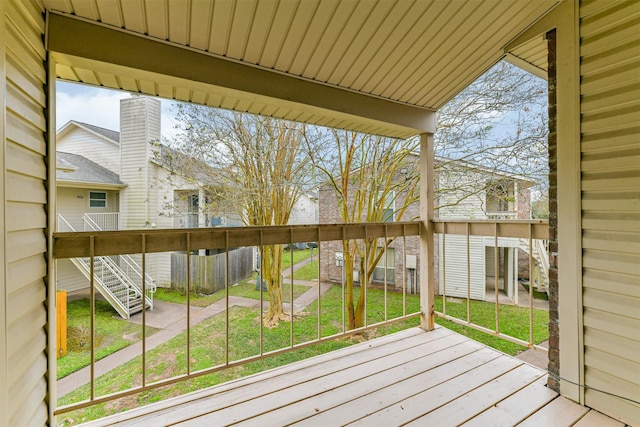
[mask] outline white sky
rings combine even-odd
[[[132,96],[127,92],[107,89],[58,81],[56,85],[56,127],[59,129],[71,120],[79,121],[116,131],[119,131],[119,100]],[[175,123],[173,111],[175,102],[162,99],[161,116],[162,137],[169,137],[175,135],[174,127]]]

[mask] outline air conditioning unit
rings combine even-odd
[[[223,227],[227,225],[227,218],[224,216],[215,216],[217,217],[213,217],[211,221],[211,225],[214,227]]]

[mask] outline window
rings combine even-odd
[[[385,269],[386,271],[386,282],[389,284],[395,284],[395,249],[392,247],[386,247],[386,256],[382,255],[379,261],[374,270],[372,278],[373,282],[385,282]],[[378,253],[385,249],[381,247],[377,248]]]
[[[106,208],[107,206],[107,196],[106,192],[90,192],[89,195],[89,207],[94,208]]]
[[[390,192],[386,194],[386,197],[384,192],[379,192],[378,199],[379,203],[383,203],[384,207],[382,211],[381,220],[383,222],[393,222],[395,219],[395,192]]]

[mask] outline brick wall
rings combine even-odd
[[[517,196],[518,200],[517,209],[517,215],[518,219],[531,219],[531,188],[525,188],[523,189],[518,189],[518,193]]]
[[[559,383],[557,379],[560,373],[559,366],[560,361],[559,354],[559,341],[558,288],[558,270],[557,255],[558,251],[557,230],[557,155],[556,148],[557,144],[556,107],[557,103],[556,96],[556,32],[553,30],[547,33],[548,47],[548,93],[549,127],[548,145],[549,155],[549,250],[550,254],[549,289],[549,360],[548,369],[549,373],[548,386],[559,393]]]
[[[406,239],[398,238],[388,246],[395,249],[395,280],[388,278],[388,287],[394,287],[401,289],[403,282],[409,272],[403,272],[403,255],[415,255],[418,261],[416,276],[419,284],[419,259],[420,241],[419,236],[407,236]],[[343,271],[343,267],[337,266],[335,254],[343,251],[342,241],[332,241],[330,242],[322,242],[320,248],[321,263],[320,274],[320,282],[341,283]],[[338,201],[333,189],[329,185],[319,189],[319,224],[335,224],[344,222],[339,214]],[[419,217],[419,203],[415,202],[408,207],[400,220],[405,221],[414,219]],[[396,207],[403,206],[406,194],[399,194],[396,200]],[[352,267],[355,271],[359,269],[359,258]],[[384,243],[380,239],[380,247]]]

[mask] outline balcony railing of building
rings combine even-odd
[[[83,215],[84,225],[84,231],[96,231],[94,230],[110,231],[119,230],[120,226],[119,222],[120,216],[119,212],[112,212],[110,213],[86,213]]]
[[[232,248],[254,246],[262,250],[265,246],[282,244],[292,246],[296,243],[317,242],[318,276],[322,281],[322,269],[343,268],[337,277],[325,283],[343,296],[340,315],[329,309],[323,311],[322,286],[317,286],[317,333],[313,339],[302,341],[297,337],[296,316],[291,317],[288,343],[280,348],[265,347],[263,340],[268,331],[262,322],[255,322],[255,335],[259,334],[260,345],[256,353],[248,357],[234,358],[230,356],[229,289],[232,284],[228,279],[230,268],[228,258],[225,266],[227,277],[224,293],[226,319],[223,333],[225,349],[219,363],[204,369],[194,370],[191,365],[191,341],[189,337],[192,319],[189,302],[190,294],[190,272],[186,274],[186,338],[185,343],[186,365],[183,372],[171,377],[158,379],[149,372],[146,359],[146,310],[142,311],[140,383],[130,388],[106,395],[98,395],[96,391],[94,369],[96,358],[94,346],[90,344],[90,389],[87,400],[56,408],[55,413],[60,414],[212,373],[322,342],[348,336],[384,325],[422,316],[425,310],[418,307],[418,298],[424,302],[426,293],[420,297],[409,294],[408,289],[416,282],[423,293],[429,286],[417,275],[409,278],[409,272],[426,268],[413,260],[407,265],[408,256],[415,258],[416,243],[427,230],[422,222],[398,222],[374,224],[347,224],[237,228],[148,230],[98,232],[54,233],[54,255],[55,259],[89,257],[93,269],[96,257],[124,254],[140,254],[142,274],[146,273],[147,264],[146,259],[154,254],[175,251],[185,251],[187,256],[197,249],[211,249],[229,252]],[[364,325],[349,330],[345,306],[345,275],[358,269],[339,267],[337,253],[330,253],[327,244],[332,243],[341,249],[344,242],[357,242],[364,248],[373,248],[377,251],[394,245],[395,266],[385,271],[397,271],[393,281],[385,277],[380,290],[363,284],[358,290],[364,294]],[[535,239],[547,238],[548,226],[541,221],[433,221],[433,232],[442,235],[441,245],[446,246],[447,236],[454,234],[466,236],[467,241],[473,236],[525,238],[534,246]],[[446,277],[444,277],[443,312],[427,313],[423,315],[439,316],[528,347],[535,347],[533,332],[526,338],[506,336],[500,330],[498,297],[495,299],[496,327],[474,324],[470,308],[471,292],[467,295],[467,319],[458,319],[446,313]],[[294,274],[283,280],[290,285],[290,310],[294,309]],[[368,301],[376,299],[384,308],[370,313]],[[266,313],[266,296],[260,295],[259,313]],[[322,329],[325,319],[331,320],[335,330]],[[390,291],[395,293],[397,305],[393,307],[390,302]],[[531,308],[529,331],[533,329],[533,305]],[[91,343],[96,339],[93,325],[90,335]],[[91,282],[91,299],[93,302],[95,285]],[[293,266],[293,252],[289,252],[290,261]],[[467,272],[472,269],[469,261],[466,265]],[[467,243],[467,261],[471,257]],[[425,300],[433,302],[435,294]],[[94,310],[91,304],[91,315],[93,319]],[[367,259],[366,249],[362,258]]]
[[[433,220],[433,231],[439,235],[440,254],[446,254],[447,240],[464,240],[463,249],[456,259],[457,269],[464,283],[463,296],[458,291],[455,296],[466,305],[463,318],[452,316],[447,313],[447,297],[452,293],[446,289],[451,278],[447,278],[447,262],[453,261],[444,255],[440,260],[440,293],[442,297],[442,311],[435,311],[436,316],[501,338],[514,343],[547,352],[546,348],[536,345],[534,341],[534,303],[533,292],[529,290],[528,301],[529,316],[528,333],[526,339],[505,334],[502,332],[500,316],[500,270],[501,257],[499,253],[501,238],[518,239],[522,242],[526,242],[528,259],[526,263],[530,285],[532,290],[536,261],[534,257],[535,248],[548,238],[548,222],[540,220]],[[471,304],[474,287],[478,287],[478,280],[474,280],[474,268],[473,239],[479,239],[486,242],[487,239],[494,239],[490,248],[493,252],[493,296],[487,299],[494,300],[494,318],[491,326],[479,324],[471,320],[473,316]],[[483,293],[486,289],[486,272],[480,279]],[[517,256],[512,266],[515,270],[512,274],[517,275]],[[505,291],[507,286],[507,277],[503,277],[502,281]],[[480,244],[480,250],[485,251],[485,244]],[[517,283],[514,292],[518,292]]]
[[[516,211],[499,211],[495,212],[487,212],[485,216],[489,219],[496,220],[516,220],[518,216],[518,212]]]
[[[199,223],[200,215],[197,213],[188,213],[190,214],[177,215],[173,217],[173,224],[174,228],[199,228]]]

